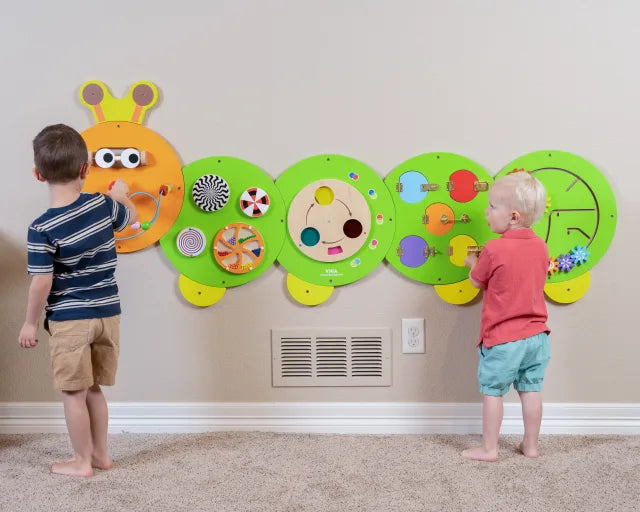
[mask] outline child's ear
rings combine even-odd
[[[517,224],[520,222],[521,218],[521,216],[519,212],[514,210],[511,214],[511,221],[513,224]]]
[[[88,173],[89,168],[89,164],[85,162],[82,166],[80,170],[80,177],[83,181],[85,179]]]
[[[45,177],[41,175],[37,169],[35,168],[33,168],[33,173],[36,179],[41,182],[45,182],[47,181]]]

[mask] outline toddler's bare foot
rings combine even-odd
[[[67,461],[54,463],[51,468],[51,473],[69,476],[85,477],[89,477],[94,476],[93,469],[89,466],[84,465],[73,459]]]
[[[524,455],[527,457],[532,458],[538,458],[539,456],[539,452],[537,447],[538,446],[532,447],[525,446],[524,442],[521,442],[518,447],[519,451]]]
[[[91,466],[94,468],[104,470],[109,470],[113,468],[113,463],[111,459],[107,456],[99,456],[93,453],[92,457]]]
[[[469,459],[482,461],[489,462],[494,462],[498,460],[498,455],[497,451],[493,452],[489,452],[485,450],[482,446],[472,448],[468,449],[462,452],[462,456]]]

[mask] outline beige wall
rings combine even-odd
[[[335,152],[362,160],[384,177],[400,162],[426,151],[452,151],[476,160],[493,174],[512,159],[538,149],[560,149],[580,154],[602,169],[618,199],[619,225],[612,247],[592,273],[591,289],[579,303],[565,307],[549,305],[554,359],[548,371],[545,399],[557,402],[640,402],[638,367],[640,346],[634,334],[638,280],[636,220],[640,217],[637,155],[640,83],[638,14],[636,2],[565,1],[405,2],[325,1],[273,2],[214,2],[207,15],[162,17],[133,9],[118,17],[89,12],[83,2],[69,14],[33,3],[23,4],[16,17],[0,17],[0,42],[3,164],[0,191],[0,402],[57,400],[51,386],[46,342],[31,351],[20,350],[15,340],[23,320],[27,286],[25,238],[27,225],[47,206],[47,188],[31,178],[31,139],[43,125],[64,121],[83,131],[94,122],[77,98],[78,87],[88,79],[101,79],[119,96],[138,79],[149,79],[159,86],[162,100],[147,116],[146,125],[168,139],[185,164],[202,157],[221,154],[240,157],[263,167],[274,179],[295,162],[318,153]],[[474,346],[481,304],[459,307],[443,303],[430,286],[415,284],[384,264],[360,282],[338,289],[327,303],[310,309],[293,302],[285,291],[285,269],[275,266],[250,284],[229,291],[219,304],[202,310],[185,303],[177,290],[177,275],[157,245],[139,253],[120,256],[118,274],[123,308],[121,361],[117,385],[107,391],[110,401],[391,401],[466,402],[479,400],[475,378],[476,356]],[[271,327],[391,327],[393,331],[393,386],[380,388],[273,389],[270,384],[270,331]],[[427,353],[403,356],[400,349],[400,318],[418,316],[427,319]]]

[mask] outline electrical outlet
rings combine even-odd
[[[402,319],[402,353],[425,353],[425,339],[424,318],[411,318],[409,319]]]

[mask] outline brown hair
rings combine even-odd
[[[88,155],[86,143],[78,132],[72,128],[63,124],[56,124],[44,128],[33,140],[34,162],[39,173],[50,183],[64,183],[72,181],[79,177],[82,166],[88,162]]]

